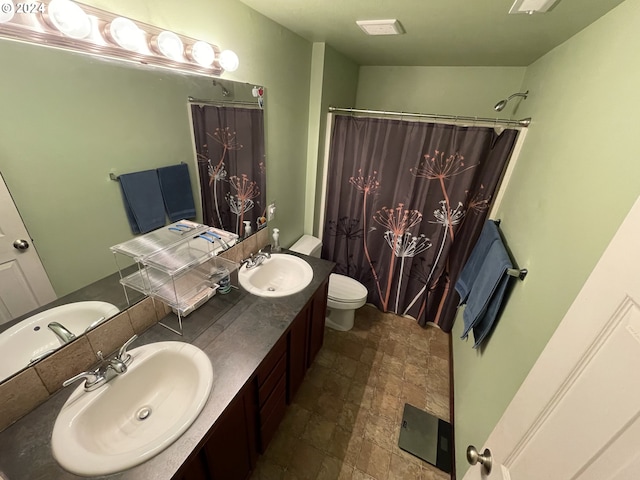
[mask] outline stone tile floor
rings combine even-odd
[[[323,347],[306,376],[266,452],[259,459],[251,480],[343,480],[387,480],[398,479],[449,480],[449,475],[398,448],[397,444],[404,404],[408,403],[449,421],[449,349],[448,336],[434,326],[424,329],[410,319],[380,312],[375,307],[365,306],[357,311],[354,329],[348,332],[337,332],[326,328]]]

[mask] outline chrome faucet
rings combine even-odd
[[[241,262],[241,267],[246,264],[246,268],[249,269],[256,267],[262,264],[265,259],[271,258],[271,253],[259,251],[257,254],[251,254],[249,258],[246,259]]]
[[[61,324],[57,322],[52,322],[48,324],[48,328],[58,337],[63,344],[67,344],[76,338],[76,335],[71,332]]]
[[[104,385],[117,376],[126,373],[130,364],[133,360],[132,356],[127,352],[127,348],[138,338],[135,334],[121,347],[119,351],[114,357],[107,361],[103,358],[101,352],[98,352],[98,357],[102,360],[100,365],[93,370],[82,372],[63,382],[63,388],[79,380],[84,380],[84,390],[88,392],[95,390]]]

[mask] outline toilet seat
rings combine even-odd
[[[366,301],[368,293],[366,287],[356,280],[343,275],[333,273],[330,276],[328,290],[328,302],[333,303],[335,308],[349,309],[350,308],[354,309],[363,306]]]

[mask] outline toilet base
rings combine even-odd
[[[355,316],[355,309],[344,310],[340,309],[332,309],[328,307],[327,310],[327,314],[325,321],[326,326],[334,330],[341,331],[348,331],[353,328]]]

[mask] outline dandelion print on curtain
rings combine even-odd
[[[448,333],[451,329],[459,299],[453,286],[480,233],[494,194],[515,143],[518,131],[510,129],[499,134],[490,127],[473,127],[350,116],[336,116],[331,141],[322,257],[337,262],[336,272],[358,279],[369,291],[368,300],[382,310],[415,317],[422,326],[431,321]]]
[[[259,109],[192,105],[192,116],[202,199],[203,223],[212,226],[236,233],[242,238],[244,234],[244,221],[250,221],[254,233],[258,228],[258,223],[262,225],[266,205],[263,110]]]

